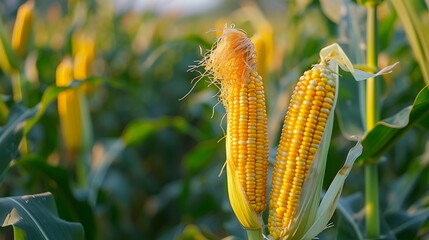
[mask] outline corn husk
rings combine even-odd
[[[290,226],[286,229],[281,239],[312,239],[329,226],[329,222],[336,208],[337,203],[341,194],[344,183],[355,161],[362,154],[362,146],[359,142],[350,150],[344,165],[338,172],[336,176],[330,185],[321,202],[320,198],[326,166],[328,150],[333,127],[335,105],[338,98],[339,80],[339,67],[342,69],[351,73],[357,81],[377,76],[391,72],[396,63],[385,68],[374,74],[368,73],[354,68],[347,56],[338,44],[335,43],[324,48],[320,52],[321,62],[325,64],[335,73],[336,89],[334,104],[330,113],[323,136],[322,140],[317,151],[309,173],[304,183],[303,190],[295,217]]]

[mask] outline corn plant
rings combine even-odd
[[[265,239],[425,239],[428,235],[428,188],[429,159],[428,74],[427,1],[388,0],[384,1],[205,1],[178,9],[185,1],[163,4],[159,1],[139,1],[65,0],[55,1],[9,0],[0,2],[0,214],[2,239]],[[202,55],[200,49],[209,49],[193,72],[187,70]],[[188,82],[192,79],[208,81],[210,86]]]
[[[273,171],[269,210],[268,227],[271,237],[275,239],[309,239],[315,236],[326,227],[331,216],[342,187],[343,179],[336,179],[326,197],[318,211],[319,202],[320,184],[323,180],[323,172],[326,164],[327,148],[330,138],[333,120],[331,111],[336,101],[338,78],[338,65],[351,72],[359,80],[387,73],[394,65],[388,67],[373,75],[354,69],[344,52],[338,45],[334,44],[321,50],[321,62],[308,71],[300,78],[292,96],[284,123]],[[215,46],[201,62],[214,83],[219,82],[221,91],[220,98],[226,107],[227,113],[226,151],[227,155],[228,190],[231,205],[242,226],[247,230],[250,239],[262,239],[261,214],[265,207],[268,155],[267,121],[263,83],[256,70],[256,53],[252,42],[241,32],[226,26]],[[351,167],[361,150],[355,150],[352,159],[348,163],[347,168]],[[339,175],[347,177],[347,171],[340,170]],[[305,182],[309,186],[301,198]]]

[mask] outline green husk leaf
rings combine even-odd
[[[429,61],[429,32],[427,31],[427,27],[429,22],[427,16],[427,8],[422,1],[413,1],[395,0],[391,0],[392,4],[396,11],[404,27],[405,32],[409,41],[413,52],[419,65],[424,79],[427,85],[429,82],[429,67],[428,69]]]
[[[230,203],[235,214],[240,223],[245,229],[254,230],[258,229],[262,229],[262,225],[258,215],[251,207],[244,190],[240,184],[237,174],[237,170],[232,160],[229,158],[230,152],[228,141],[228,136],[227,138],[226,145],[227,159],[226,163],[227,175],[228,197],[229,196]]]
[[[350,72],[357,81],[363,80],[371,78],[385,74],[391,73],[393,68],[400,62],[397,62],[382,69],[376,73],[372,74],[358,69],[355,69],[347,56],[337,42],[333,44],[328,46],[324,48],[320,51],[320,56],[322,61],[329,60],[333,60],[340,66],[342,70]]]
[[[317,213],[316,221],[313,224],[308,230],[302,239],[312,239],[318,235],[322,231],[327,228],[328,223],[334,212],[342,191],[344,183],[352,168],[355,160],[359,157],[362,152],[362,146],[359,141],[349,152],[344,166],[340,169],[332,182],[323,198]]]

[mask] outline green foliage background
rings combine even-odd
[[[218,239],[232,235],[244,239],[243,230],[239,225],[229,206],[226,189],[225,174],[220,172],[225,160],[223,135],[225,127],[224,110],[216,96],[218,89],[213,86],[207,87],[206,78],[193,82],[199,76],[199,72],[189,72],[189,67],[201,58],[200,49],[207,51],[215,40],[215,24],[220,21],[234,23],[251,37],[257,30],[250,17],[242,12],[245,2],[223,1],[218,8],[199,14],[183,15],[179,12],[159,13],[150,8],[137,13],[131,8],[120,8],[107,1],[36,1],[36,16],[29,53],[25,59],[21,59],[21,73],[23,77],[23,102],[13,102],[10,76],[0,70],[0,94],[9,111],[9,119],[0,125],[6,129],[15,115],[27,114],[24,120],[34,116],[39,102],[46,103],[46,109],[28,133],[28,153],[20,154],[17,148],[21,135],[15,135],[1,142],[0,159],[3,172],[0,195],[4,197],[51,192],[55,199],[59,217],[67,221],[82,223],[87,239]],[[273,156],[291,91],[299,76],[318,61],[318,51],[332,42],[340,42],[354,63],[363,64],[365,27],[365,9],[348,1],[336,6],[325,1],[279,1],[256,2],[272,26],[274,35],[274,56],[266,82],[271,147]],[[417,120],[380,149],[376,147],[380,134],[368,139],[367,149],[381,154],[380,169],[380,191],[383,235],[390,239],[409,239],[429,237],[428,207],[429,203],[429,174],[428,115],[425,107]],[[50,87],[55,86],[55,70],[62,58],[71,54],[71,35],[79,28],[88,29],[96,34],[96,60],[94,66],[94,76],[86,81],[96,83],[96,89],[88,96],[94,141],[85,158],[90,161],[87,186],[78,186],[75,171],[67,164],[55,100],[56,93],[51,93],[52,99],[43,101],[42,97]],[[384,1],[379,8],[379,68],[400,61],[392,74],[383,77],[382,119],[393,115],[413,103],[415,97],[426,84],[415,50],[392,1]],[[329,154],[325,185],[328,185],[342,165],[348,151],[354,143],[346,139],[348,133],[362,134],[358,85],[346,80],[351,77],[343,72],[339,107]],[[332,219],[334,226],[323,233],[321,239],[356,239],[363,234],[363,207],[364,175],[361,160],[354,168],[346,183],[339,209]],[[20,1],[0,2],[0,14],[9,38]],[[421,23],[428,23],[428,6],[415,0],[420,8]],[[14,150],[5,155],[7,146]],[[421,100],[427,104],[427,95]],[[3,235],[7,235],[7,229],[3,229]]]

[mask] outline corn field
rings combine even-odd
[[[181,1],[73,0],[7,0],[0,2],[0,203],[0,239],[177,239],[181,240],[242,239],[399,239],[429,239],[429,2],[422,0],[269,0],[228,1],[216,0]]]

